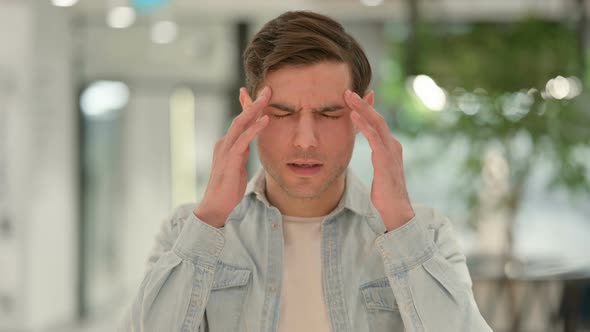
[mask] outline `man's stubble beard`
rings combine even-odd
[[[260,145],[259,148],[259,158],[265,170],[278,185],[285,194],[294,199],[306,199],[311,200],[319,198],[324,193],[335,183],[346,170],[350,162],[354,148],[354,139],[353,141],[351,150],[345,153],[347,154],[342,164],[336,166],[334,170],[327,179],[316,192],[307,194],[302,194],[290,189],[289,187],[271,163],[265,163],[260,153]],[[301,152],[296,155],[294,159],[298,158],[301,159],[315,159],[313,155],[305,152]],[[287,164],[283,160],[279,165]],[[322,158],[318,158],[316,159],[325,160]],[[321,167],[326,167],[325,165]]]
[[[317,192],[308,194],[302,193],[293,192],[280,176],[272,167],[266,168],[265,169],[268,173],[284,192],[290,197],[294,199],[305,199],[310,200],[317,199],[331,187],[337,181],[347,168],[347,165],[339,165],[333,173],[324,183]]]

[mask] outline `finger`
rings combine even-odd
[[[353,122],[362,133],[366,137],[373,152],[382,153],[385,148],[384,143],[379,134],[368,122],[367,120],[360,115],[357,111],[353,111],[350,116]]]
[[[345,99],[351,108],[357,111],[360,116],[366,119],[369,123],[379,134],[385,146],[390,149],[396,149],[396,144],[400,144],[391,134],[390,130],[383,116],[380,114],[371,106],[374,95],[373,91],[366,94],[364,98],[361,99],[359,95],[348,90],[345,94]]]
[[[269,102],[272,92],[269,86],[265,86],[258,94],[255,101],[253,101],[247,90],[248,89],[243,88],[244,94],[244,101],[242,113],[246,112],[250,112],[251,109],[254,109],[258,110],[259,104]]]
[[[249,94],[246,88],[245,87],[241,87],[240,90],[240,97],[239,95],[241,106],[242,104],[243,109],[249,106],[253,103],[252,99]]]
[[[226,135],[226,147],[232,147],[240,135],[257,119],[262,111],[268,104],[271,95],[271,91],[269,87],[265,87],[258,96],[255,101],[245,107],[240,115],[237,116],[233,121]]]
[[[391,135],[389,128],[384,118],[370,105],[357,94],[348,90],[345,93],[345,101],[349,107],[355,110],[373,126],[377,131],[381,137],[385,143]]]
[[[246,152],[248,148],[251,141],[257,136],[259,132],[267,126],[269,122],[269,118],[267,114],[257,120],[239,136],[231,148],[229,152],[241,155]]]

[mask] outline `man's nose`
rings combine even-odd
[[[295,130],[294,145],[301,149],[305,149],[316,148],[318,144],[317,127],[314,118],[314,114],[300,114]]]

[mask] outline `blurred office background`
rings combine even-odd
[[[388,119],[394,135],[404,144],[407,179],[412,200],[436,207],[451,218],[468,257],[477,302],[494,331],[590,331],[590,100],[587,87],[590,82],[588,1],[582,0],[63,0],[0,0],[0,331],[113,331],[142,279],[145,260],[161,221],[180,203],[199,200],[207,183],[214,142],[222,136],[233,116],[239,112],[238,88],[243,85],[241,53],[248,41],[264,22],[289,9],[312,9],[339,19],[364,47],[372,63],[378,110]],[[351,166],[368,185],[371,180],[370,148],[360,134]],[[258,165],[254,155],[248,168],[251,173]]]

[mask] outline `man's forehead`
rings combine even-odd
[[[299,109],[300,108],[311,108],[315,109],[333,107],[342,105],[346,105],[344,99],[344,94],[347,88],[343,87],[340,89],[333,89],[330,91],[315,91],[311,92],[305,91],[300,91],[288,89],[274,89],[268,105],[276,105]]]
[[[296,80],[303,80],[314,81],[330,79],[337,79],[346,84],[352,77],[349,65],[347,63],[339,62],[320,62],[315,64],[303,65],[289,65],[267,72],[264,78],[263,82],[288,82]]]

